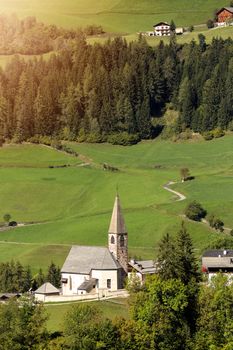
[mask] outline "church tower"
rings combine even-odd
[[[108,244],[109,250],[122,267],[123,269],[123,275],[127,275],[128,269],[128,237],[126,228],[120,205],[119,195],[117,194],[114,205],[110,224],[108,234]]]

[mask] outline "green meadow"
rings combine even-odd
[[[172,18],[178,26],[185,26],[205,23],[208,19],[213,17],[214,10],[228,5],[229,1],[221,0],[205,0],[207,1],[196,0],[191,3],[187,0],[102,0],[98,1],[88,0],[68,0],[64,1],[58,0],[17,0],[0,0],[1,12],[10,13],[15,13],[21,17],[32,15],[36,15],[42,21],[50,24],[52,23],[66,27],[72,27],[85,26],[91,24],[98,24],[103,26],[105,30],[109,32],[126,33],[133,33],[148,30],[158,21],[171,21]]]
[[[128,304],[127,299],[120,299],[116,299],[118,300],[112,299],[105,301],[91,302],[87,303],[98,308],[103,318],[114,319],[118,317],[123,317],[127,319],[129,317]],[[48,330],[52,332],[59,331],[63,331],[63,324],[66,313],[70,310],[74,308],[75,304],[79,304],[81,303],[72,303],[51,304],[46,304],[46,310],[49,317],[47,324]]]
[[[209,212],[213,212],[222,219],[227,227],[233,227],[233,136],[229,135],[213,141],[190,141],[179,143],[158,140],[141,142],[137,145],[129,147],[115,146],[107,144],[84,144],[70,143],[68,144],[80,154],[80,159],[46,147],[37,145],[11,145],[0,148],[0,219],[6,213],[10,213],[13,220],[28,225],[0,232],[0,262],[18,258],[22,263],[31,265],[35,273],[41,266],[44,270],[53,261],[61,266],[72,244],[91,245],[106,245],[108,229],[117,186],[118,186],[126,223],[129,235],[129,255],[145,258],[155,258],[158,241],[167,232],[173,234],[178,230],[183,219],[183,211],[188,202],[195,199],[200,202]],[[193,239],[197,255],[199,257],[204,247],[219,235],[204,224],[186,221],[187,227]],[[172,187],[188,196],[185,201],[177,202],[174,195],[164,190],[162,186],[171,180],[179,182]],[[188,167],[195,180],[180,184],[180,167]],[[103,171],[102,166],[104,162],[119,168],[118,172]],[[92,163],[88,166],[80,166],[83,158]],[[50,168],[66,164],[71,166],[63,168]]]

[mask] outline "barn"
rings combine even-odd
[[[220,23],[224,23],[232,19],[233,22],[233,7],[224,7],[220,9],[216,14],[217,18],[217,22]]]

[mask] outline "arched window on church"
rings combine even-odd
[[[115,240],[114,236],[111,236],[111,244],[115,244]]]
[[[120,237],[120,247],[123,247],[124,245],[124,237],[122,234]]]

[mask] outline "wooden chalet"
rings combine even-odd
[[[224,23],[232,19],[233,22],[233,7],[224,7],[220,9],[216,14],[217,18],[217,22],[220,23]]]

